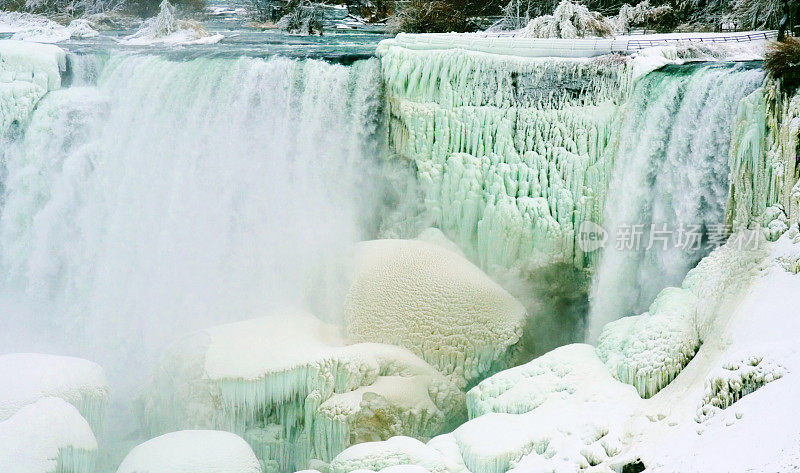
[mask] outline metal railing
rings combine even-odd
[[[776,39],[778,35],[777,31],[757,31],[740,34],[710,35],[691,37],[693,36],[685,36],[670,38],[648,39],[633,39],[627,40],[626,51],[634,51],[652,47],[688,42],[722,43],[739,42],[746,42],[764,40],[772,40]]]

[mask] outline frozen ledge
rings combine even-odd
[[[688,43],[744,43],[771,40],[777,37],[777,31],[751,31],[731,33],[677,33],[646,35],[620,36],[613,38],[572,39],[552,38],[524,38],[502,33],[479,33],[465,34],[453,33],[431,34],[416,34],[400,33],[394,38],[381,41],[377,48],[376,54],[381,58],[392,45],[413,50],[438,50],[461,49],[493,54],[523,57],[545,57],[586,58],[615,53],[632,53],[646,48]]]

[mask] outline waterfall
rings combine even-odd
[[[647,75],[638,82],[622,111],[617,130],[618,146],[602,221],[608,238],[593,278],[587,339],[595,340],[605,324],[621,317],[644,312],[660,290],[668,286],[679,285],[685,274],[725,236],[726,229],[722,227],[728,195],[728,158],[731,142],[732,124],[740,101],[758,87],[763,80],[763,72],[746,64],[716,64],[712,65],[670,66]]]
[[[274,307],[303,306],[325,320],[336,320],[347,282],[341,276],[352,243],[373,236],[378,193],[381,116],[379,64],[375,59],[359,61],[348,67],[315,60],[214,58],[172,61],[157,57],[113,53],[96,61],[71,58],[76,76],[72,86],[46,94],[19,132],[7,134],[1,150],[0,247],[0,319],[6,324],[0,334],[3,350],[42,350],[88,357],[108,368],[117,395],[135,388],[148,372],[164,345],[187,331],[227,321],[258,317]],[[131,411],[124,404],[114,413]]]

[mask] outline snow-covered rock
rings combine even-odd
[[[97,443],[91,428],[74,406],[61,399],[53,397],[46,397],[23,407],[12,416],[0,422],[0,470],[4,473],[50,473],[55,472],[88,473],[94,472],[97,449]]]
[[[0,421],[7,419],[26,406],[48,397],[57,397],[75,406],[96,432],[102,430],[102,422],[110,390],[103,369],[95,363],[78,358],[41,354],[21,353],[0,355]]]
[[[262,462],[279,472],[307,466],[311,459],[328,461],[352,443],[384,439],[394,435],[410,435],[425,439],[453,428],[465,418],[464,395],[457,386],[421,359],[404,348],[373,343],[345,345],[339,328],[300,311],[286,311],[275,316],[214,327],[187,337],[168,350],[155,375],[154,385],[146,397],[146,412],[150,431],[159,432],[181,428],[210,428],[234,431],[249,442]]]
[[[122,44],[133,45],[166,44],[171,45],[212,44],[224,39],[222,34],[210,34],[199,22],[192,20],[180,20],[175,17],[175,9],[167,0],[163,0],[160,6],[160,11],[158,15],[143,22],[137,32],[122,39]]]
[[[514,346],[521,338],[526,312],[523,306],[479,269],[459,254],[434,244],[412,240],[374,240],[360,243],[357,248],[355,274],[346,300],[345,311],[348,338],[354,342],[374,342],[400,345],[410,350],[447,375],[451,375],[462,385],[470,384],[492,372],[509,365]]]
[[[259,462],[249,445],[240,437],[232,433],[212,430],[184,430],[163,435],[136,446],[125,458],[118,468],[116,473],[262,473]]]

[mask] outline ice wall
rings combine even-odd
[[[787,95],[780,91],[778,84],[771,80],[740,103],[735,120],[733,144],[730,154],[731,178],[726,222],[736,229],[746,227],[752,223],[770,228],[770,239],[776,238],[793,223],[797,223],[800,210],[800,187],[797,183],[800,176],[797,154],[800,125],[800,95]]]
[[[521,260],[560,261],[583,267],[591,260],[575,245],[576,229],[584,220],[599,221],[612,160],[609,151],[610,129],[618,102],[628,88],[624,60],[613,57],[600,60],[560,60],[511,57],[459,50],[410,50],[393,43],[383,43],[379,49],[390,117],[389,139],[394,151],[414,165],[422,191],[426,217],[463,248],[468,257],[490,271],[496,267],[508,267]]]

